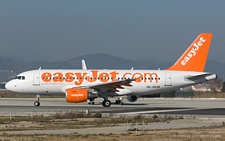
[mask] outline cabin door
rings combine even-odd
[[[172,86],[172,76],[170,72],[166,72],[165,75],[165,86]]]
[[[40,76],[39,78],[40,74],[39,72],[34,72],[33,79],[33,85],[35,86],[39,86],[40,84]]]

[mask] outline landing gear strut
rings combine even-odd
[[[40,101],[39,103],[40,95],[37,95],[37,101],[34,102],[34,106],[40,106]]]
[[[119,105],[123,105],[123,103],[122,98],[117,98],[119,99],[114,102]]]
[[[123,102],[120,100],[116,100],[115,103],[119,105],[123,105]]]
[[[88,99],[88,104],[90,105],[94,105],[95,104],[94,99]]]

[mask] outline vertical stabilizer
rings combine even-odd
[[[210,45],[212,38],[213,33],[201,33],[189,47],[177,61],[174,65],[167,69],[167,70],[171,70],[188,71],[194,71],[203,72],[205,67],[206,62]]]
[[[83,70],[87,70],[86,64],[84,59],[83,61],[82,59],[82,68]]]

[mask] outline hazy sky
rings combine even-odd
[[[147,0],[68,0],[0,0],[0,56],[12,55],[18,57],[22,57],[26,59],[34,59],[52,61],[61,61],[71,59],[83,55],[100,52],[128,59],[138,59],[136,58],[148,59],[153,58],[157,60],[161,60],[176,61],[198,35],[202,32],[211,32],[214,34],[208,58],[208,60],[216,60],[220,62],[225,62],[225,0],[219,0]]]

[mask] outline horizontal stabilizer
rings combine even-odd
[[[195,80],[205,78],[209,76],[215,75],[216,74],[206,73],[208,74],[204,74],[191,76],[186,77],[186,79],[193,80],[191,81]]]

